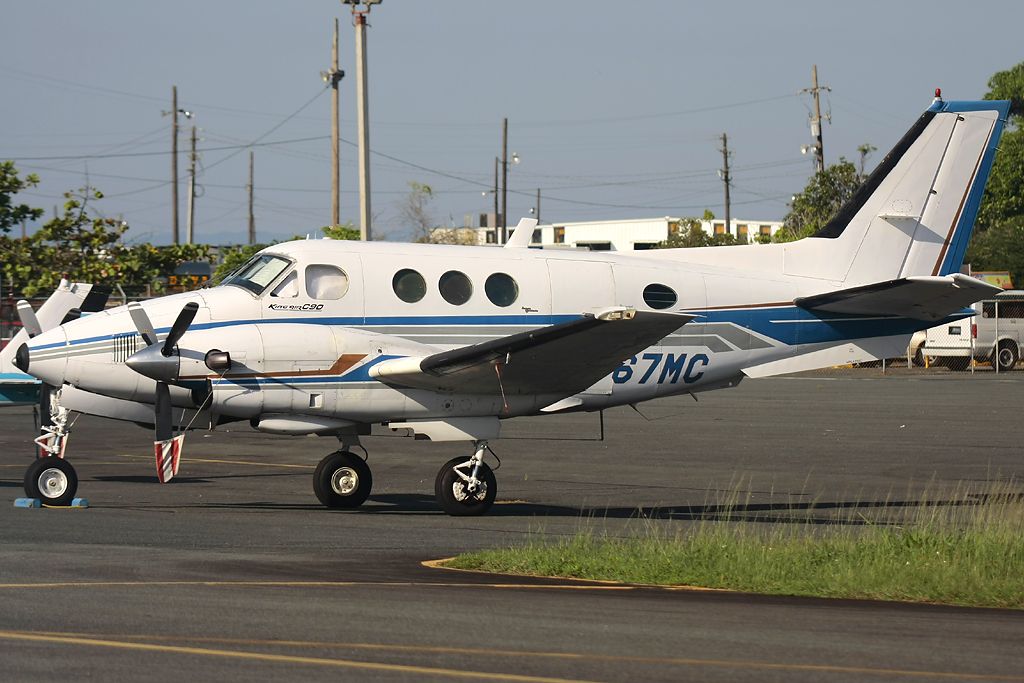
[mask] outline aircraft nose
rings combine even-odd
[[[59,387],[64,383],[67,366],[67,337],[62,325],[35,337],[17,350],[15,361],[16,365],[26,373],[31,368],[31,375],[53,386]]]
[[[18,369],[27,374],[30,360],[29,351],[27,344],[23,343],[17,350],[13,363]]]

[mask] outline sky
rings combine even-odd
[[[517,2],[388,0],[372,8],[367,35],[373,228],[375,236],[401,241],[413,235],[400,210],[413,182],[431,186],[430,214],[439,225],[456,225],[493,207],[494,158],[501,152],[501,119],[509,119],[509,151],[521,159],[508,173],[509,223],[529,213],[540,189],[542,222],[723,214],[720,135],[729,135],[733,217],[754,220],[782,220],[791,196],[803,188],[814,168],[800,147],[812,143],[809,130],[811,66],[817,64],[820,83],[832,89],[823,96],[825,161],[858,160],[857,146],[868,143],[879,148],[866,162],[870,170],[930,103],[936,86],[950,99],[979,99],[991,75],[1024,60],[1019,32],[1024,23],[1024,4],[1018,0],[804,2],[722,2],[563,0]],[[121,217],[130,225],[126,242],[171,242],[170,117],[172,84],[178,87],[179,106],[196,114],[181,121],[179,175],[185,178],[191,124],[196,124],[199,143],[195,240],[223,244],[245,242],[248,222],[248,150],[255,150],[255,226],[259,242],[310,234],[330,222],[330,94],[319,74],[329,67],[333,19],[340,18],[341,106],[341,220],[358,223],[354,33],[348,8],[336,0],[277,2],[186,0],[170,3],[111,0],[96,3],[44,0],[8,3],[0,27],[0,159],[14,159],[20,172],[37,174],[42,182],[20,197],[51,214],[66,192],[88,184],[106,195],[94,207],[102,216]],[[180,230],[184,239],[186,182],[180,184]]]

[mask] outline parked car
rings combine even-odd
[[[995,298],[974,304],[975,316],[952,323],[940,325],[927,330],[922,353],[936,362],[956,370],[967,369],[972,358],[978,361],[992,363],[1000,371],[1008,371],[1015,368],[1021,356],[1021,345],[1024,340],[1024,290],[1012,290],[998,294]]]

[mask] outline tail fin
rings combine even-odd
[[[813,237],[785,245],[784,271],[791,275],[818,278],[846,284],[870,283],[904,277],[946,275],[960,270],[1010,103],[1006,101],[943,102],[937,99],[885,158],[835,218]]]

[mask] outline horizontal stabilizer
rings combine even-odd
[[[371,369],[371,375],[388,384],[435,391],[481,394],[495,394],[502,392],[507,395],[550,394],[569,396],[584,390],[611,372],[633,354],[653,344],[691,320],[693,316],[666,313],[638,312],[633,309],[617,307],[586,315],[574,320],[424,357],[406,357],[383,362]]]
[[[964,274],[957,273],[945,276],[914,276],[795,299],[794,304],[806,310],[857,315],[889,315],[927,321],[940,320],[976,302],[1002,292],[1000,288]]]

